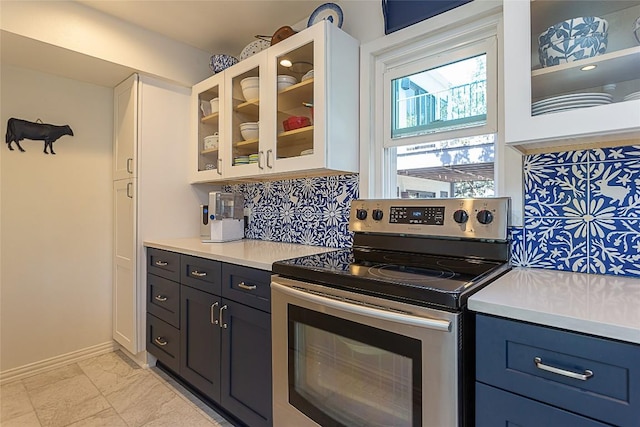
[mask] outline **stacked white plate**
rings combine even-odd
[[[624,101],[640,99],[640,91],[626,95],[623,99]]]
[[[553,97],[532,103],[532,115],[534,116],[548,113],[575,109],[610,104],[612,101],[612,95],[605,93],[581,93],[577,94],[572,94]]]

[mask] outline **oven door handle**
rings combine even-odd
[[[396,322],[405,325],[427,328],[445,332],[451,332],[451,322],[446,320],[430,319],[367,306],[353,304],[337,299],[331,295],[318,292],[310,293],[273,282],[271,282],[271,289],[298,298],[327,307],[331,307],[343,311],[355,314],[383,320]]]

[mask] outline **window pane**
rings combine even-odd
[[[391,137],[394,139],[474,126],[485,125],[487,113],[486,92],[486,53],[435,68],[391,80],[392,112]]]
[[[495,134],[484,135],[429,143],[419,144],[388,149],[389,156],[394,157],[390,163],[396,165],[396,197],[403,198],[467,197],[486,197],[494,195],[494,162]]]

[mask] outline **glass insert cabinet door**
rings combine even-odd
[[[315,41],[311,41],[274,57],[277,72],[276,76],[277,94],[276,145],[274,154],[277,160],[313,154],[314,146],[314,53]],[[270,162],[270,156],[266,156]]]
[[[225,147],[228,151],[222,153],[225,175],[232,176],[254,174],[264,167],[264,162],[261,158],[261,119],[264,119],[265,89],[266,52],[264,51],[246,59],[235,66],[226,70],[225,81],[227,90],[232,91],[226,100],[229,104],[226,110],[231,112],[227,120],[228,139],[231,143]]]
[[[290,304],[288,310],[289,373],[289,403],[320,425],[349,426],[375,426],[416,427],[422,425],[421,357],[421,342],[416,339]]]
[[[221,126],[220,113],[220,104],[222,79],[217,79],[218,81],[210,87],[198,94],[197,105],[199,119],[197,125],[198,150],[197,159],[197,172],[211,170],[220,173],[220,168],[219,155]]]

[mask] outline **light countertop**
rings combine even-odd
[[[230,242],[218,243],[202,243],[200,238],[184,238],[180,239],[170,239],[144,240],[144,246],[176,252],[199,257],[231,263],[264,270],[271,271],[273,262],[293,258],[336,250],[336,248],[330,248],[298,244],[245,239]]]
[[[524,321],[640,344],[640,279],[620,276],[594,275],[541,269],[515,268],[469,298],[467,307],[474,311]]]

